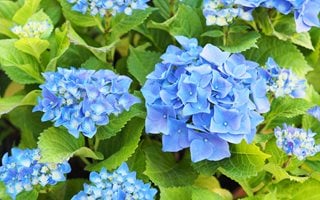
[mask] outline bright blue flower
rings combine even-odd
[[[305,90],[306,86],[305,83],[306,81],[296,76],[291,70],[292,69],[284,69],[280,68],[276,62],[271,58],[269,58],[266,64],[267,70],[267,72],[264,77],[268,81],[269,89],[270,91],[274,93],[275,97],[279,97],[283,96],[288,95],[293,98],[303,98],[305,95]]]
[[[93,137],[97,131],[97,126],[105,125],[109,123],[109,115],[112,114],[117,115],[121,113],[125,110],[129,110],[132,105],[140,102],[138,98],[132,95],[128,91],[131,83],[131,79],[125,76],[120,76],[109,70],[101,70],[97,71],[71,68],[71,69],[58,68],[58,72],[47,72],[43,74],[46,82],[39,87],[42,88],[42,98],[38,98],[38,105],[32,110],[45,112],[41,119],[43,121],[54,121],[54,125],[57,127],[62,125],[68,129],[69,133],[78,138],[81,131],[87,137]]]
[[[124,13],[127,15],[132,15],[133,10],[144,10],[148,7],[147,3],[150,1],[148,0],[99,0],[66,0],[70,3],[73,4],[72,9],[73,10],[85,14],[89,11],[90,15],[95,16],[99,14],[100,16],[104,16],[109,11],[112,15],[116,15],[118,13]]]
[[[99,173],[95,172],[91,172],[89,178],[91,183],[87,184],[84,184],[84,190],[73,196],[71,200],[79,200],[88,199],[92,200],[105,199],[120,200],[129,199],[150,200],[154,199],[157,192],[157,190],[151,187],[150,183],[144,184],[142,180],[136,179],[136,172],[130,172],[128,167],[126,163],[124,163],[117,169],[111,173],[104,168]]]
[[[15,199],[17,195],[23,191],[31,191],[36,185],[38,189],[39,185],[43,187],[50,185],[54,185],[58,183],[66,180],[65,174],[69,173],[72,170],[68,162],[56,163],[38,163],[41,157],[39,149],[24,149],[12,148],[10,157],[7,152],[2,159],[2,165],[0,168],[0,181],[4,183],[6,188],[6,192],[14,199]]]
[[[243,138],[248,142],[252,141],[256,131],[256,126],[264,120],[260,114],[269,111],[270,105],[266,96],[267,88],[266,76],[269,74],[256,63],[247,60],[240,54],[232,54],[221,51],[218,47],[208,44],[203,47],[199,46],[196,40],[178,36],[178,42],[182,43],[182,48],[171,45],[161,57],[163,61],[155,65],[155,70],[148,75],[145,84],[141,90],[145,98],[147,110],[146,125],[146,132],[156,134],[162,133],[163,151],[175,152],[190,147],[192,161],[196,162],[204,159],[217,160],[230,156],[228,143],[240,143]]]
[[[313,107],[308,110],[308,114],[309,114],[319,120],[317,121],[320,121],[320,106],[315,106]]]
[[[301,6],[300,5],[299,9],[296,9],[294,13],[295,17],[296,26],[297,32],[305,32],[310,30],[312,26],[319,27],[320,27],[319,15],[320,11],[320,1],[316,0],[305,0]]]
[[[314,133],[310,130],[306,131],[303,129],[296,128],[288,125],[284,124],[282,129],[279,127],[275,128],[274,132],[277,139],[277,146],[283,150],[286,154],[291,155],[295,155],[299,160],[303,160],[307,157],[315,155],[316,153],[320,151],[320,145],[316,145],[313,137],[317,134],[315,133]]]

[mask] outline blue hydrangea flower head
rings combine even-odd
[[[288,95],[293,98],[303,98],[305,95],[305,89],[306,87],[305,80],[301,79],[292,72],[291,69],[286,69],[280,68],[278,64],[271,58],[269,58],[266,64],[268,74],[266,77],[269,86],[269,90],[274,93],[275,97],[279,97],[283,96]]]
[[[206,19],[206,24],[208,25],[212,25],[225,26],[229,24],[233,21],[234,18],[239,17],[245,20],[249,21],[253,19],[251,14],[252,10],[251,8],[247,7],[248,8],[243,7],[232,0],[231,1],[221,0],[204,0],[203,3],[203,13]]]
[[[38,163],[41,157],[39,149],[25,149],[13,148],[11,151],[11,156],[7,153],[3,156],[2,161],[2,165],[0,168],[0,181],[4,183],[6,187],[6,191],[14,200],[17,195],[23,191],[30,191],[36,186],[43,186],[54,185],[58,183],[66,180],[65,174],[69,173],[72,170],[68,162],[56,163]]]
[[[315,142],[314,137],[317,133],[314,133],[310,130],[307,131],[303,129],[296,128],[292,126],[288,126],[287,124],[284,124],[282,128],[279,127],[275,128],[274,132],[277,139],[276,143],[278,147],[282,149],[286,154],[291,155],[295,155],[299,160],[303,160],[307,157],[315,155],[316,153],[320,151],[320,145],[316,145]]]
[[[308,110],[308,114],[309,114],[314,117],[319,121],[320,121],[320,106],[315,106],[313,107]]]
[[[320,21],[318,15],[319,17],[320,9],[320,1],[316,0],[306,0],[301,3],[297,5],[295,10],[294,13],[296,25],[296,28],[297,32],[306,32],[310,30],[312,26],[313,27],[320,27]]]
[[[154,200],[157,190],[151,187],[150,183],[145,184],[144,182],[136,178],[136,173],[130,171],[126,163],[123,163],[120,167],[113,172],[108,172],[104,167],[99,173],[95,172],[91,172],[89,177],[91,184],[84,184],[84,189],[77,194],[72,197],[72,200],[79,200],[88,199],[92,200],[105,199],[120,200],[129,199],[150,200]]]
[[[243,138],[248,142],[252,141],[256,131],[256,126],[264,120],[261,114],[269,111],[270,104],[266,96],[267,88],[267,82],[264,77],[263,70],[257,63],[246,60],[243,55],[224,52],[214,45],[208,44],[203,47],[199,46],[195,38],[190,39],[183,36],[175,37],[182,47],[170,45],[161,57],[162,61],[155,66],[155,70],[147,76],[147,80],[141,90],[145,98],[147,110],[146,125],[146,132],[156,134],[162,133],[163,151],[175,152],[185,148],[190,148],[192,162],[204,160],[220,160],[230,156],[229,143],[240,143]]]
[[[78,138],[80,131],[84,135],[90,138],[94,136],[97,130],[97,126],[105,125],[109,123],[109,114],[117,115],[121,113],[125,110],[129,110],[132,105],[141,101],[138,98],[132,95],[128,91],[132,80],[126,76],[117,75],[113,72],[109,70],[98,70],[100,71],[70,68],[72,69],[58,68],[58,72],[45,72],[43,75],[46,81],[46,82],[39,87],[42,89],[42,98],[38,98],[38,105],[34,107],[33,111],[40,111],[45,112],[41,119],[43,121],[53,121],[55,126],[57,127],[62,125],[68,129],[69,133]]]
[[[90,15],[94,16],[98,15],[103,16],[109,11],[112,15],[116,15],[118,13],[124,13],[127,15],[132,15],[133,10],[144,10],[148,7],[147,2],[148,4],[149,0],[66,0],[70,3],[73,4],[72,9],[73,10],[79,12],[83,14],[90,13]]]

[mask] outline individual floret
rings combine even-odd
[[[108,172],[104,167],[99,173],[95,172],[91,172],[89,178],[91,182],[90,184],[84,184],[84,190],[73,196],[72,200],[79,200],[88,199],[92,200],[105,199],[109,199],[122,200],[126,199],[131,200],[150,200],[154,199],[157,192],[157,190],[151,187],[150,183],[144,184],[144,182],[136,178],[136,172],[130,172],[126,163],[123,163],[120,167],[113,172]]]
[[[245,59],[243,55],[224,52],[209,43],[203,47],[199,46],[196,39],[191,39],[181,36],[176,36],[177,41],[181,44],[182,48],[170,45],[167,49],[166,53],[161,56],[163,62],[156,64],[154,71],[147,76],[147,80],[142,89],[146,102],[147,111],[146,124],[146,132],[156,134],[162,133],[163,151],[176,152],[182,149],[190,147],[192,162],[204,160],[220,160],[230,156],[229,143],[239,143],[243,139],[250,143],[253,139],[256,131],[256,126],[264,120],[260,114],[269,111],[270,104],[266,96],[267,89],[266,80],[259,72],[264,70],[256,63]]]
[[[279,127],[275,128],[274,133],[277,139],[276,143],[278,147],[282,149],[287,155],[295,155],[299,160],[303,160],[307,157],[315,155],[320,149],[320,145],[316,145],[313,137],[317,134],[315,133],[314,133],[310,130],[307,131],[303,129],[296,128],[292,126],[288,126],[287,124],[284,124],[282,129]]]
[[[87,137],[93,137],[97,131],[97,126],[105,125],[109,123],[109,115],[113,114],[117,115],[121,113],[125,110],[129,110],[132,105],[141,101],[138,98],[132,95],[128,91],[132,80],[126,76],[117,75],[113,72],[109,70],[98,70],[100,71],[70,68],[72,69],[58,68],[58,72],[49,72],[43,73],[46,82],[39,87],[42,89],[42,98],[38,98],[38,105],[32,110],[45,112],[41,119],[43,121],[54,121],[54,126],[58,127],[62,125],[68,129],[69,133],[78,138],[81,131]]]
[[[12,148],[10,157],[7,152],[2,159],[2,165],[0,168],[0,181],[4,183],[6,188],[7,193],[14,199],[15,199],[17,195],[23,191],[31,191],[35,186],[39,186],[43,187],[56,184],[66,180],[65,174],[69,173],[72,170],[68,162],[58,163],[38,163],[41,157],[39,149],[26,149]]]
[[[293,73],[291,69],[286,69],[280,68],[278,64],[271,58],[269,58],[266,64],[267,69],[268,73],[266,77],[266,78],[268,82],[268,87],[270,91],[274,93],[275,97],[280,97],[288,95],[289,96],[293,98],[303,98],[305,95],[305,89],[306,87],[305,80],[300,78]]]
[[[315,106],[313,107],[308,110],[308,114],[309,114],[314,117],[319,121],[320,121],[320,106]]]

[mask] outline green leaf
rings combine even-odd
[[[119,14],[112,18],[111,25],[111,31],[110,29],[111,34],[111,38],[109,39],[109,43],[111,43],[118,39],[124,34],[128,32],[135,27],[143,23],[154,10],[155,9],[149,8],[145,10],[136,10],[131,14],[133,15],[129,16],[124,14]]]
[[[289,179],[290,181],[301,182],[301,183],[307,180],[309,178],[307,177],[303,177],[293,176],[288,174],[285,169],[282,168],[278,165],[273,163],[269,163],[264,166],[264,170],[265,170],[270,173],[275,177],[275,181],[278,182],[279,182],[285,179]]]
[[[60,4],[62,7],[63,14],[67,20],[71,22],[73,24],[84,27],[89,27],[98,26],[102,32],[103,30],[103,28],[101,24],[101,19],[99,15],[97,16],[92,16],[88,14],[85,14],[85,15],[79,12],[72,10],[72,4],[71,4],[64,0],[58,0]]]
[[[144,108],[142,104],[136,104],[132,106],[129,111],[125,111],[121,113],[121,114],[117,116],[111,115],[109,118],[109,122],[106,126],[102,126],[98,128],[98,130],[95,136],[101,140],[110,138],[114,136],[121,131],[121,130],[127,123],[130,120],[134,117],[140,116],[140,117],[145,115]]]
[[[81,66],[82,67],[86,69],[90,69],[95,70],[105,69],[114,70],[112,64],[103,62],[95,57],[96,56],[94,56],[90,57],[87,61],[86,59],[86,62],[82,63]]]
[[[50,60],[46,68],[46,71],[55,71],[58,59],[66,52],[70,45],[70,41],[67,34],[68,34],[68,27],[65,23],[61,28],[61,30],[58,28],[55,29],[54,41],[51,41],[50,44],[51,53]]]
[[[204,32],[204,33],[200,35],[203,37],[210,37],[214,38],[216,37],[220,37],[224,36],[224,33],[222,31],[218,30],[212,30],[210,31]]]
[[[285,117],[286,118],[291,118],[295,117],[299,115],[305,114],[307,110],[311,107],[312,107],[312,104],[307,101],[303,99],[294,98],[286,97],[280,97],[273,100],[271,106],[269,114],[268,112],[265,118],[267,122],[267,128],[274,128],[274,124],[272,124],[272,122],[277,120],[277,119]]]
[[[1,1],[0,2],[0,18],[11,19],[12,19],[14,15],[19,8],[19,6],[17,2],[14,2],[10,0],[3,0]]]
[[[146,158],[144,153],[144,149],[142,149],[146,146],[145,143],[147,142],[143,141],[135,151],[133,155],[127,160],[127,163],[131,171],[133,171],[137,172],[137,177],[145,182],[149,182],[149,178],[145,175],[142,173],[145,171],[146,167]]]
[[[144,127],[144,120],[139,118],[134,118],[127,124],[120,134],[109,139],[101,142],[99,149],[105,154],[106,159],[96,164],[90,165],[85,168],[86,170],[95,171],[99,171],[103,167],[109,170],[115,169],[128,159],[135,151],[137,149],[140,139],[142,131]]]
[[[203,29],[201,21],[199,16],[195,10],[189,6],[181,4],[180,5],[178,9],[178,10],[174,16],[166,21],[162,23],[153,22],[149,24],[149,28],[155,28],[164,30],[169,32],[172,36],[183,35],[189,37],[196,37],[200,36],[203,31]]]
[[[21,138],[19,144],[19,148],[36,148],[37,146],[37,142],[36,140],[41,132],[43,132],[43,130],[47,128],[52,124],[48,122],[46,123],[41,122],[41,119],[42,113],[40,112],[33,113],[32,110],[33,106],[21,106],[17,108],[16,108],[10,112],[8,116],[11,123],[16,127],[20,129],[20,134]]]
[[[0,63],[2,66],[2,68],[8,75],[13,81],[23,84],[37,83],[41,83],[42,82],[42,78],[39,72],[40,67],[36,59],[31,56],[20,51],[15,48],[14,45],[16,41],[15,39],[6,39],[4,40],[0,40]]]
[[[233,33],[229,33],[227,37],[226,43],[224,46],[220,46],[220,48],[224,50],[232,53],[236,53],[244,51],[249,49],[253,47],[257,48],[257,44],[256,46],[257,41],[260,37],[260,34],[252,31],[253,32],[243,32]]]
[[[271,164],[272,163],[276,164],[280,166],[283,166],[286,161],[288,160],[288,156],[280,149],[278,147],[276,144],[276,139],[275,137],[273,138],[267,142],[265,149],[265,152],[271,155],[270,159],[269,157],[268,160]]]
[[[2,18],[0,18],[0,34],[2,34],[12,38],[16,38],[17,37],[13,32],[12,34],[11,29],[15,24],[10,20]]]
[[[158,0],[154,0],[153,2],[156,8],[160,9],[159,10],[160,15],[166,19],[170,18],[170,1]]]
[[[192,192],[192,200],[205,200],[203,199],[208,200],[222,200],[225,198],[223,198],[216,193],[213,192],[206,189],[200,188],[194,188]]]
[[[0,199],[3,200],[11,200],[11,197],[7,194],[6,189],[6,188],[3,182],[0,182]]]
[[[158,143],[154,143],[145,149],[146,159],[146,170],[144,173],[157,185],[161,187],[172,187],[192,185],[197,177],[197,174],[190,165],[189,157],[184,159],[180,161],[176,161],[172,153],[168,153],[162,152],[160,145]]]
[[[40,91],[39,90],[35,90],[33,91],[32,91],[26,95],[19,95],[2,98],[0,98],[0,116],[4,114],[8,113],[14,109],[19,106],[28,105],[35,105],[37,97],[40,95]]]
[[[282,200],[286,199],[295,200],[307,199],[310,200],[316,200],[320,198],[320,194],[318,191],[320,187],[320,182],[316,180],[312,179],[310,179],[302,183],[294,183],[290,181],[283,181],[275,186],[276,188],[280,188],[277,191],[276,196],[277,194],[277,199]]]
[[[105,62],[106,58],[106,53],[112,49],[115,45],[117,41],[113,41],[110,45],[102,47],[93,47],[88,45],[76,32],[69,23],[68,25],[68,37],[70,40],[70,42],[76,45],[82,46],[86,48],[91,51],[94,55],[102,61]]]
[[[24,4],[15,14],[13,18],[13,22],[14,21],[19,24],[25,24],[30,17],[37,11],[40,4],[41,0],[25,0]]]
[[[76,138],[67,132],[66,128],[58,128],[52,127],[42,132],[39,138],[38,145],[40,149],[42,157],[41,160],[43,162],[62,162],[68,159],[74,155],[96,159],[103,159],[101,153],[93,152],[90,148],[84,147],[85,143],[84,138],[81,134],[79,138]]]
[[[127,61],[128,65],[129,72],[139,81],[140,85],[143,85],[146,80],[146,76],[154,70],[155,66],[156,63],[160,62],[160,58],[161,54],[157,52],[153,52],[140,50],[136,49],[130,47],[130,54]]]
[[[187,200],[193,200],[191,199],[192,195],[192,187],[190,186],[186,187],[169,187],[171,188],[160,187],[160,199],[163,200],[182,200],[180,199]]]
[[[49,47],[49,43],[48,41],[37,38],[22,38],[15,42],[15,47],[21,51],[33,56],[39,61],[40,61],[40,55]]]
[[[277,63],[282,67],[292,69],[294,73],[295,73],[299,76],[304,77],[308,71],[312,69],[308,64],[305,59],[302,53],[298,50],[296,46],[289,42],[282,41],[274,37],[265,37],[260,38],[257,44],[258,48],[256,49],[251,49],[245,52],[246,58],[252,60],[256,61],[262,65],[266,65],[265,64],[269,56],[270,57],[274,58]]]
[[[34,189],[30,191],[24,191],[20,193],[16,196],[16,200],[37,200],[38,198],[39,192]]]
[[[44,12],[49,16],[53,23],[53,24],[57,24],[62,16],[62,10],[60,6],[60,5],[57,0],[42,0],[40,4],[41,8],[43,8]]]

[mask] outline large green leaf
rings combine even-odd
[[[20,193],[16,196],[16,200],[37,200],[38,198],[39,192],[36,190],[34,189],[30,191],[24,191]]]
[[[278,119],[285,118],[290,118],[295,117],[299,115],[305,114],[308,109],[313,105],[307,101],[303,99],[299,99],[295,98],[295,99],[288,97],[280,97],[273,100],[271,106],[270,112],[266,115],[266,128],[273,128],[279,124],[277,123],[272,123]],[[280,120],[280,124],[285,123],[285,121],[281,122]]]
[[[19,6],[17,2],[14,2],[10,0],[3,0],[1,1],[0,2],[0,18],[11,19],[19,8]]]
[[[15,38],[16,36],[15,34],[11,32],[11,28],[15,25],[13,21],[12,23],[12,21],[8,19],[0,18],[0,34],[2,34],[12,38]]]
[[[270,173],[276,178],[274,178],[276,182],[279,182],[285,179],[289,179],[290,181],[303,182],[307,180],[309,178],[307,177],[301,177],[295,176],[288,174],[288,172],[284,169],[280,167],[280,166],[273,163],[269,163],[264,166],[264,170],[265,170]]]
[[[275,37],[268,37],[266,36],[259,39],[257,44],[258,48],[256,49],[251,49],[245,52],[246,58],[252,60],[256,61],[264,66],[269,56],[270,57],[274,58],[277,63],[282,67],[291,69],[299,76],[304,77],[308,71],[312,69],[308,64],[305,59],[302,53],[298,50],[296,46],[289,42],[284,41],[280,40]]]
[[[21,51],[33,56],[40,62],[40,56],[49,46],[50,45],[48,41],[37,38],[22,38],[15,42],[15,47]]]
[[[58,128],[52,127],[42,132],[39,138],[38,145],[40,149],[42,157],[41,160],[43,162],[61,162],[68,159],[74,155],[96,159],[103,159],[102,154],[98,152],[94,152],[90,149],[84,146],[85,142],[84,138],[81,134],[79,138],[76,138],[67,132],[66,128]]]
[[[134,117],[138,116],[140,117],[144,117],[145,114],[143,105],[141,104],[136,104],[132,106],[129,111],[125,111],[121,113],[121,114],[117,116],[111,115],[109,121],[109,123],[105,126],[103,126],[99,127],[97,132],[96,137],[100,139],[106,139],[110,138],[120,132],[123,127]]]
[[[40,83],[42,82],[42,78],[39,71],[40,66],[35,58],[18,50],[14,47],[14,45],[17,40],[13,39],[6,39],[4,40],[0,40],[0,64],[2,65],[2,69],[6,72],[11,79],[19,83],[24,84],[36,83]]]
[[[11,200],[11,197],[7,194],[5,186],[3,182],[0,182],[0,199],[3,200]]]
[[[197,174],[190,165],[190,161],[188,157],[180,161],[176,161],[172,153],[168,153],[162,152],[161,147],[158,143],[154,143],[145,149],[146,159],[146,170],[144,173],[157,185],[161,187],[174,187],[192,185],[197,177]]]
[[[127,62],[129,71],[139,82],[142,86],[146,80],[146,76],[154,70],[155,66],[156,63],[160,62],[160,58],[161,54],[156,52],[145,51],[132,48],[130,48],[130,54]]]
[[[8,113],[14,109],[19,106],[30,105],[35,105],[37,97],[40,95],[40,91],[36,90],[35,90],[33,91],[32,91],[26,95],[19,95],[2,98],[0,98],[0,116],[4,114]]]
[[[30,17],[38,10],[41,0],[25,0],[24,4],[15,14],[13,18],[13,22],[14,21],[19,24],[25,24],[29,18]]]
[[[253,32],[242,32],[232,33],[228,33],[226,37],[226,44],[223,45],[225,46],[220,46],[220,48],[224,50],[232,53],[236,53],[244,51],[249,49],[253,47],[256,48],[257,48],[257,44],[256,46],[257,41],[260,37],[260,34],[256,32],[252,31]]]
[[[154,28],[161,29],[168,31],[172,36],[183,35],[189,37],[195,37],[200,36],[203,30],[202,24],[199,16],[195,10],[189,6],[181,4],[180,5],[175,15],[166,21],[162,23],[152,22],[149,26],[150,28]]]
[[[76,32],[69,23],[68,26],[68,37],[70,40],[70,42],[76,45],[79,45],[84,47],[91,51],[94,55],[102,61],[106,62],[106,53],[112,49],[115,45],[117,41],[113,41],[110,45],[102,47],[97,47],[89,46]]]
[[[275,184],[275,189],[278,188],[276,194],[278,200],[288,200],[286,199],[295,200],[307,199],[310,200],[318,200],[320,197],[320,193],[318,192],[320,187],[320,182],[316,180],[312,179],[310,179],[302,183],[294,183],[290,181],[283,181],[276,185]]]
[[[155,9],[149,8],[145,10],[136,10],[131,14],[133,15],[129,16],[124,14],[119,14],[112,18],[111,24],[111,28],[110,33],[111,31],[111,37],[109,38],[109,42],[110,44],[114,41],[119,39],[122,35],[126,33],[135,27],[143,23],[152,12]]]
[[[191,200],[192,194],[192,187],[190,186],[186,186],[188,187],[169,187],[171,188],[160,187],[160,199],[163,200],[182,200],[180,199],[187,200]]]
[[[92,171],[99,171],[103,167],[109,170],[113,170],[119,166],[124,162],[134,153],[138,146],[143,128],[144,128],[144,120],[139,118],[134,118],[127,124],[120,134],[109,139],[101,142],[99,150],[100,149],[107,158],[99,163],[87,166],[86,169]]]

